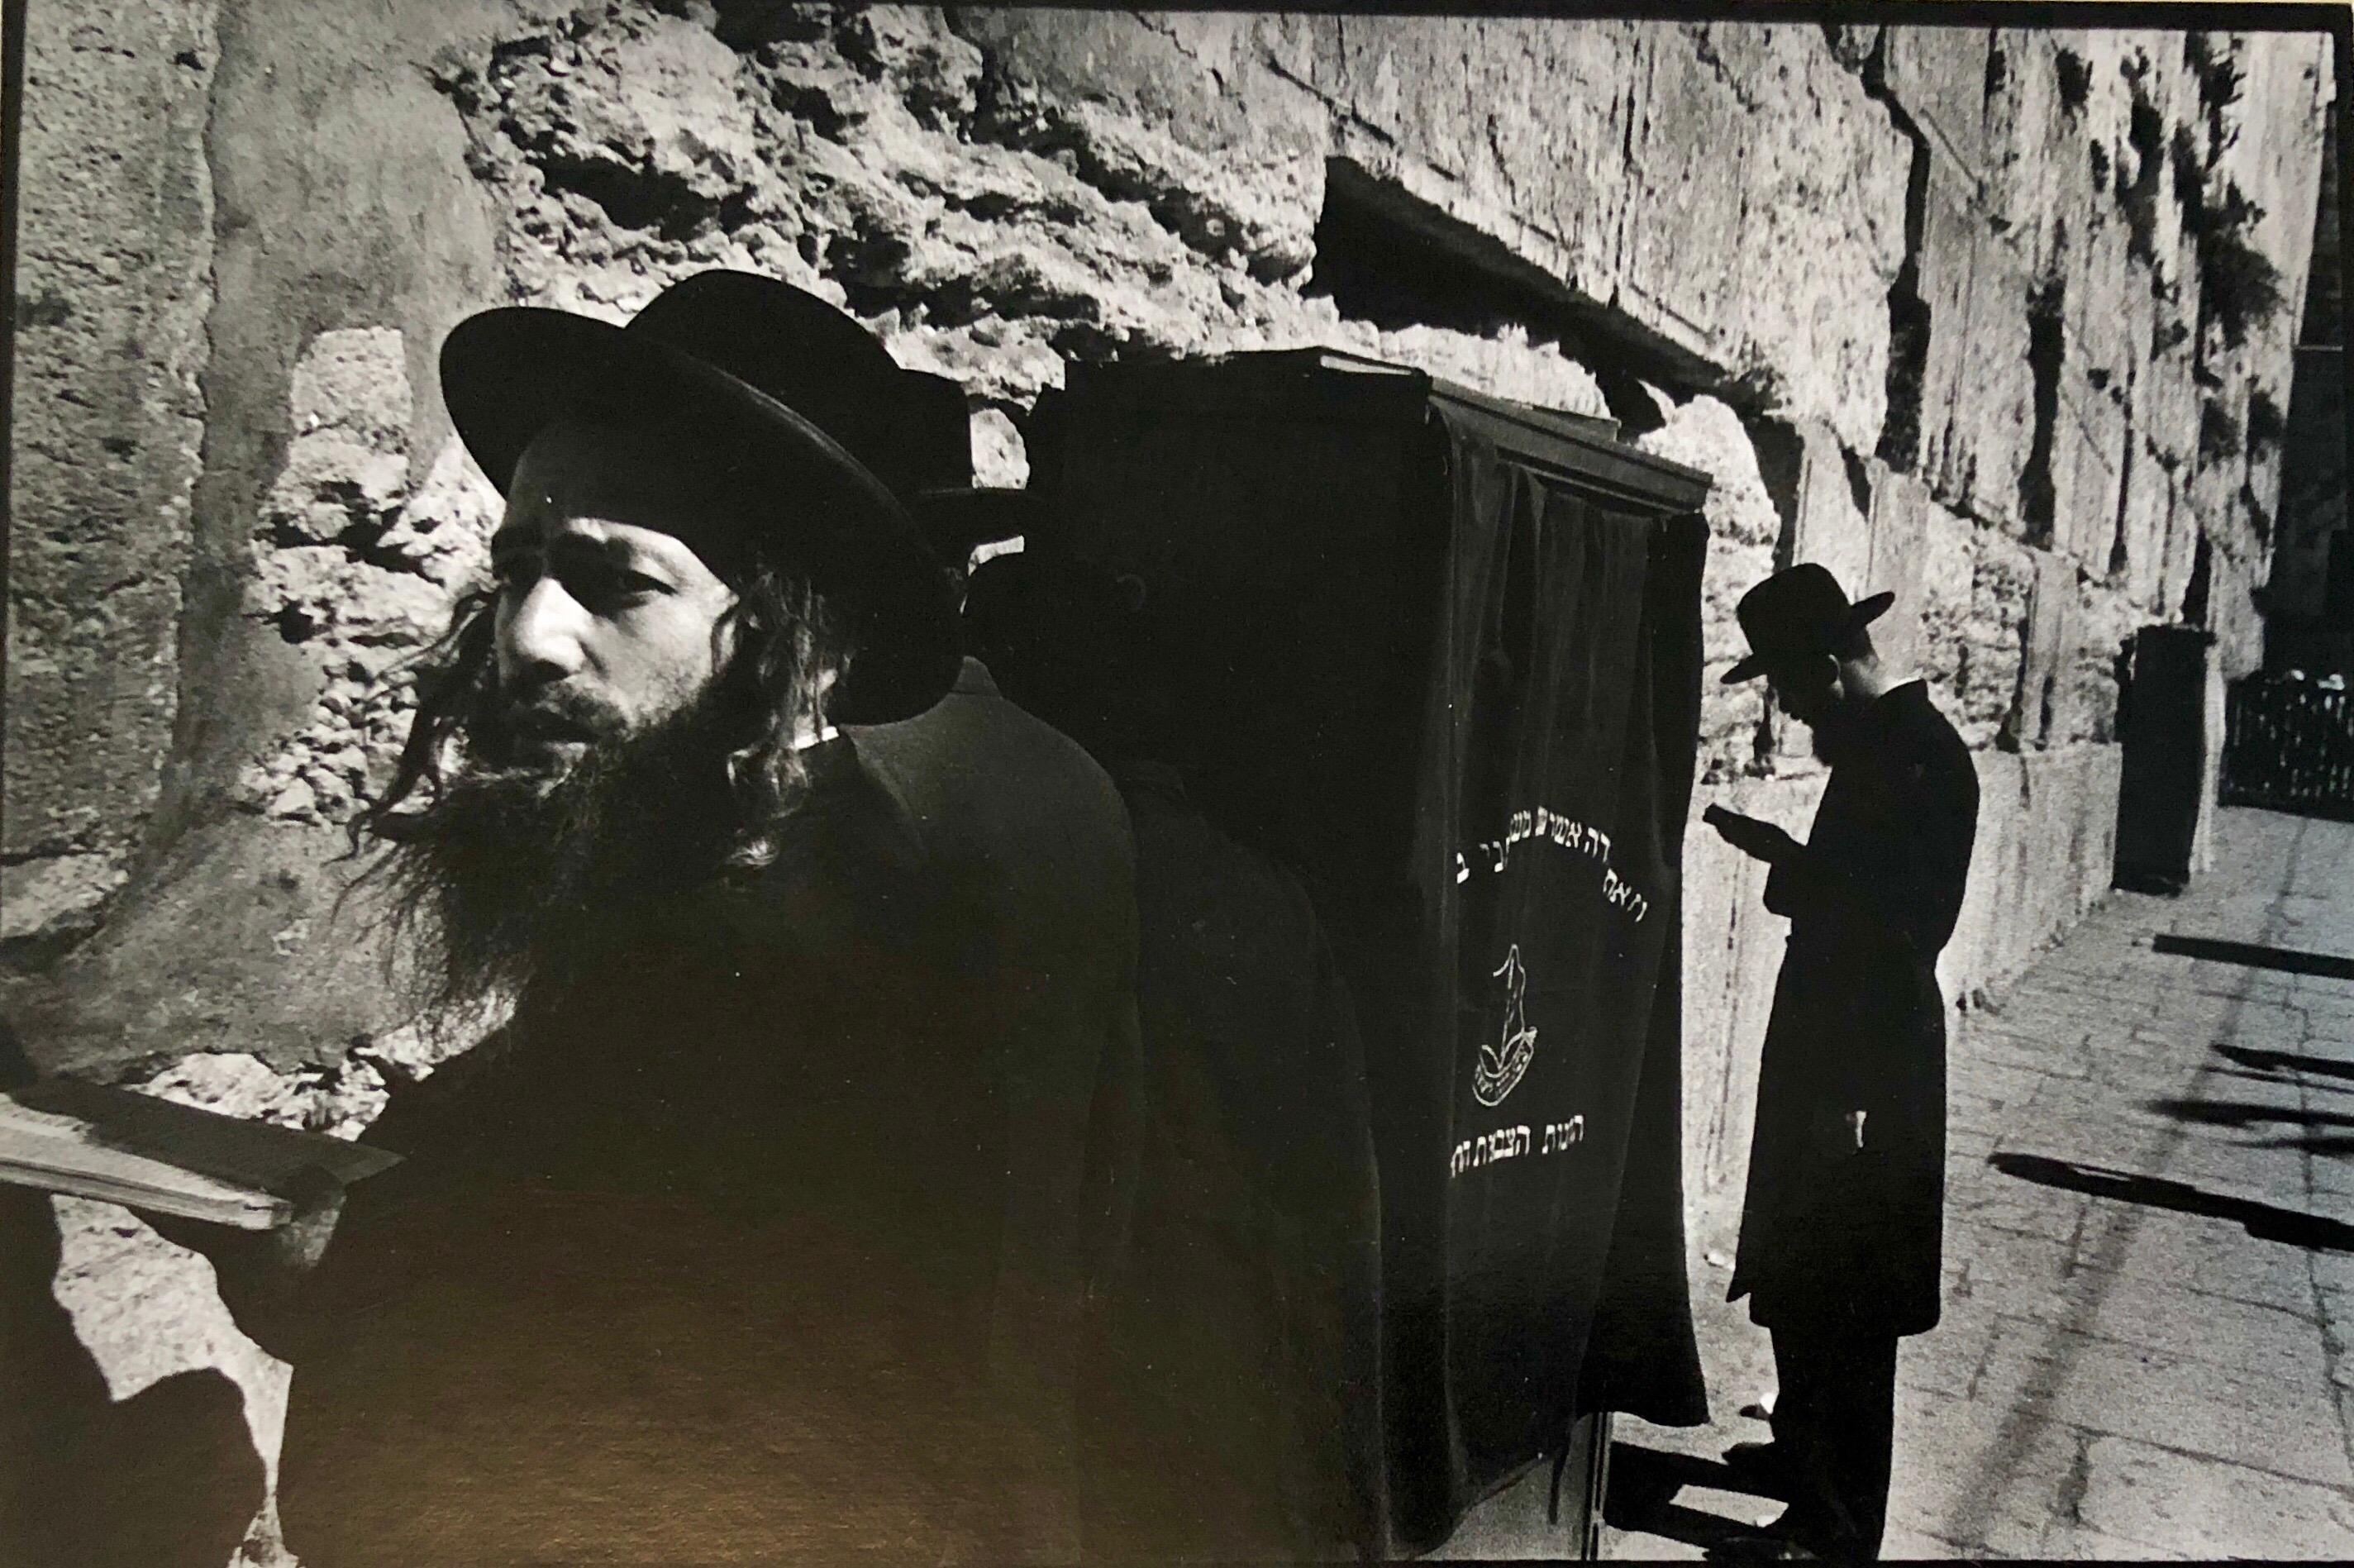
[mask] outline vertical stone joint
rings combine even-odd
[[[1884,33],[1863,66],[1861,79],[1867,94],[1883,106],[1895,128],[1912,147],[1905,197],[1903,257],[1888,293],[1889,334],[1886,409],[1877,455],[1892,468],[1909,471],[1915,466],[1920,444],[1924,388],[1932,324],[1930,307],[1921,290],[1920,267],[1925,238],[1931,151],[1925,135],[1891,90],[1886,77],[1886,38]]]
[[[2056,489],[2052,468],[2059,405],[2059,379],[2064,355],[2065,281],[2056,270],[2037,282],[2031,291],[2028,308],[2029,341],[2028,359],[2032,386],[2032,425],[2030,448],[2020,479],[2020,503],[2029,545],[2044,548],[2052,547],[2056,524]]]

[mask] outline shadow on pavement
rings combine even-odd
[[[2338,979],[2354,979],[2354,958],[2287,949],[2242,942],[2160,933],[2152,938],[2152,951],[2244,966]]]
[[[2258,1103],[2171,1097],[2146,1100],[2145,1107],[2180,1120],[2212,1126],[2240,1128],[2261,1124],[2278,1124],[2327,1128],[2354,1128],[2354,1114],[2285,1108]]]
[[[2354,1080],[2354,1062],[2338,1061],[2308,1055],[2218,1044],[2212,1047],[2215,1052],[2243,1067],[2275,1073],[2303,1073]]]
[[[1604,1519],[1614,1529],[1646,1532],[1710,1552],[1755,1531],[1754,1524],[1675,1503],[1676,1495],[1685,1485],[1765,1498],[1771,1496],[1720,1462],[1617,1442],[1613,1445]]]
[[[2084,1192],[2094,1196],[2239,1223],[2254,1237],[2317,1250],[2354,1252],[2354,1225],[2253,1200],[2210,1192],[2183,1182],[2031,1154],[1998,1152],[1988,1157],[1988,1163],[2008,1175],[2047,1186]]]
[[[2261,1148],[2294,1148],[2308,1153],[2327,1157],[2342,1157],[2354,1153],[2354,1135],[2308,1134],[2277,1139],[2249,1140],[2245,1147]]]

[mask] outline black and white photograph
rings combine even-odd
[[[1829,1560],[2354,1559],[2354,542],[2347,524],[2345,5],[1755,4],[1135,10],[732,0],[0,0],[5,658],[0,672],[0,1568],[466,1568]]]

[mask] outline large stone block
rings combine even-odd
[[[2322,108],[2335,92],[2330,65],[2330,41],[2324,33],[2209,34],[2210,48],[2231,61],[2241,76],[2238,97],[2211,111],[2220,131],[2211,182],[2229,181],[2259,210],[2244,234],[2248,243],[2277,267],[2284,307],[2271,324],[2277,331],[2292,334],[2304,300],[2321,176]]]
[[[1986,175],[1986,84],[1992,32],[1983,27],[1898,26],[1882,29],[1882,61],[1887,90],[1928,140],[1935,154],[1950,162],[1963,189],[1974,190]]]
[[[1741,296],[1721,332],[1739,346],[1727,361],[1735,375],[1787,410],[1828,423],[1853,450],[1869,450],[1877,441],[1883,416],[1888,346],[1886,313],[1872,306],[1886,297],[1903,260],[1909,145],[1854,74],[1840,64],[1812,29],[1720,23],[1692,45],[1702,60],[1714,55],[1750,117],[1740,132],[1752,152],[1744,161]],[[1682,228],[1671,201],[1653,201],[1637,209],[1638,220]]]
[[[1990,745],[2003,733],[2017,703],[2029,632],[2029,607],[2039,554],[1990,530],[1979,529],[1972,535],[1972,574],[1968,609],[1958,634],[1959,650],[1954,688],[1956,726],[1972,746]]]
[[[1923,410],[1923,470],[1941,501],[1962,511],[1997,523],[2014,535],[2023,530],[2020,486],[2034,428],[2034,378],[2030,361],[2030,307],[2038,284],[2021,253],[2004,238],[1989,232],[1978,237],[1973,248],[1967,298],[1958,315],[1931,325],[1932,337],[1941,330],[1957,334],[1951,401]]]
[[[2263,562],[2218,551],[2212,556],[2208,623],[2216,635],[2218,659],[2225,682],[2236,681],[2263,667],[2264,617],[2257,606],[2256,591],[2260,585]]]
[[[2122,466],[2132,433],[2123,407],[2084,378],[2073,362],[2061,367],[2052,454],[2054,508],[2053,545],[2092,575],[2105,577],[2115,546],[2126,478]]]
[[[1923,645],[1925,517],[1933,506],[1921,484],[1909,474],[1891,471],[1875,461],[1871,464],[1871,543],[1861,591],[1889,591],[1896,596],[1891,608],[1872,630],[1882,659],[1894,668],[1926,672]]]
[[[1958,716],[1969,679],[1967,639],[1974,601],[1977,527],[1933,503],[1925,508],[1921,516],[1918,662],[1916,667],[1948,714]],[[1984,744],[1988,737],[1981,735],[1973,744]]]
[[[218,48],[212,0],[94,4],[42,6],[25,18],[25,113],[18,163],[12,451],[7,688],[0,762],[8,808],[0,835],[13,895],[29,900],[8,916],[9,936],[65,938],[85,928],[121,878],[124,859],[155,804],[176,717],[181,573],[189,550],[188,510],[202,464],[207,315],[212,302],[214,186],[204,140]],[[42,918],[29,920],[36,881]]]
[[[285,464],[266,497],[253,540],[255,567],[247,588],[248,613],[274,624],[319,683],[319,697],[300,724],[257,745],[244,778],[245,803],[285,819],[341,823],[388,780],[415,705],[403,659],[446,630],[458,592],[483,577],[500,501],[451,437],[424,484],[410,493],[408,436],[413,416],[403,334],[387,328],[349,328],[323,333],[306,346],[292,375],[292,429]]]
[[[1639,86],[1649,70],[1646,30],[1608,23],[1543,23],[1511,18],[1321,17],[1289,16],[1266,18],[1259,34],[1266,58],[1287,76],[1310,86],[1331,118],[1340,147],[1390,180],[1592,299],[1608,299],[1618,275],[1616,238],[1634,192],[1638,167],[1625,156]]]
[[[1751,262],[1744,244],[1751,166],[1759,152],[1747,132],[1751,113],[1725,79],[1720,56],[1698,50],[1707,33],[1690,31],[1644,39],[1643,111],[1635,124],[1628,159],[1650,190],[1676,192],[1675,202],[1653,206],[1630,200],[1614,261],[1613,286],[1624,279],[1638,305],[1674,323],[1668,334],[1695,351],[1708,355],[1729,315],[1746,296],[1744,281]]]
[[[1704,470],[1714,478],[1704,513],[1712,534],[1702,588],[1703,674],[1701,724],[1701,768],[1712,776],[1739,771],[1756,762],[1758,737],[1766,716],[1762,682],[1727,687],[1716,676],[1748,651],[1734,609],[1741,596],[1773,571],[1782,520],[1762,476],[1749,433],[1731,407],[1705,396],[1677,406],[1661,399],[1665,425],[1639,439],[1638,445],[1657,455]]]
[[[2174,504],[2168,514],[2167,531],[2159,550],[2155,603],[2156,620],[2174,620],[2183,615],[2205,535],[2205,524],[2190,504],[2186,494],[2178,489]]]
[[[2072,367],[2099,390],[2121,401],[2126,396],[2138,366],[2148,357],[2155,323],[2147,274],[2129,257],[2130,231],[2116,207],[2115,163],[2105,143],[2087,141],[2087,147],[2100,149],[2099,165],[2109,172],[2097,187],[2088,175],[2082,188],[2084,210],[2070,230],[2075,244],[2066,274],[2065,337]]]
[[[1676,29],[1512,19],[1369,17],[1288,25],[1271,34],[1270,57],[1310,84],[1334,112],[1340,145],[1452,218],[1541,267],[1587,300],[1614,307],[1638,335],[1665,344],[1794,414],[1824,420],[1860,450],[1876,443],[1886,377],[1886,315],[1853,302],[1884,298],[1901,260],[1906,147],[1886,115],[1815,30],[1725,24]]]
[[[1782,957],[1787,923],[1762,905],[1765,869],[1724,842],[1700,817],[1709,804],[1718,804],[1777,823],[1803,839],[1822,788],[1822,776],[1810,777],[1749,779],[1721,788],[1703,788],[1695,797],[1684,843],[1685,900],[1683,946],[1686,1057],[1684,1107],[1688,1200],[1696,1211],[1692,1228],[1697,1234],[1729,1234],[1737,1224],[1755,1105],[1758,1057]]]
[[[1829,429],[1810,423],[1800,429],[1801,450],[1792,560],[1819,563],[1829,569],[1852,598],[1871,590],[1872,536],[1869,510],[1875,503],[1866,463],[1847,451]]]
[[[2188,335],[2175,336],[2173,328],[2188,328],[2179,316],[2161,308],[2157,344],[2149,360],[2137,367],[2133,387],[2133,423],[2145,440],[2176,470],[2186,470],[2199,461],[2200,389],[2196,376],[2195,348]]]
[[[2248,482],[2249,465],[2245,431],[2244,382],[2209,390],[2200,402],[2201,434],[2200,458],[2185,471],[2186,493],[2190,506],[2208,521],[2212,531],[2238,550],[2252,551],[2256,545],[2247,525],[2242,491]]]
[[[1935,473],[1946,423],[1970,371],[1967,326],[1976,249],[1983,241],[1970,207],[1971,192],[1966,178],[1946,161],[1933,160],[1922,212],[1922,230],[1915,254],[1915,287],[1925,320],[1925,335],[1920,344],[1917,385],[1911,388],[1917,411],[1914,440],[1899,450],[1882,449],[1882,454],[1899,467],[1928,476]]]
[[[1016,103],[1039,131],[1037,144],[1075,150],[1085,172],[1107,188],[1140,200],[1204,256],[1231,260],[1263,280],[1294,276],[1313,260],[1313,228],[1322,198],[1323,163],[1331,143],[1326,111],[1312,93],[1269,65],[1270,43],[1280,50],[1282,34],[1271,40],[1257,19],[1239,14],[1147,14],[960,8],[950,14],[953,28],[983,49],[995,113],[1009,124]]]
[[[1999,739],[2007,750],[2040,749],[2051,744],[2058,725],[2059,690],[2062,669],[2072,647],[2073,624],[2078,599],[2077,572],[2073,561],[2046,550],[2027,551],[2031,574],[2022,630],[2022,650],[2012,705],[1999,726]]]
[[[2051,735],[2052,744],[2106,743],[2116,737],[2122,667],[2131,636],[2145,619],[2143,610],[2125,593],[2081,578],[2075,586],[2075,605],[2063,628],[2063,641],[2053,664],[2056,677]]]
[[[1991,35],[1985,76],[1986,210],[1990,226],[2017,241],[2031,273],[2041,276],[2064,270],[2073,264],[2073,249],[2082,240],[2084,196],[2090,183],[2083,122],[2063,98],[2061,53],[2079,49],[2085,36],[2080,31],[1999,28]]]
[[[1955,935],[1938,969],[1950,1000],[1999,990],[2027,967],[2047,938],[2074,920],[2106,890],[2111,874],[2119,758],[2114,746],[2077,746],[2019,755],[1983,750],[1975,757],[1980,788],[1979,823],[1966,896]]]
[[[2116,543],[2123,550],[2122,574],[2117,579],[2118,586],[2136,600],[2155,605],[2161,595],[2168,540],[2172,531],[2176,495],[2173,476],[2138,435],[2128,432],[2124,472],[2123,508]]]

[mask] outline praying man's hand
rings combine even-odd
[[[1737,850],[1769,865],[1777,865],[1799,856],[1804,847],[1785,830],[1769,822],[1713,804],[1703,811],[1703,820]]]

